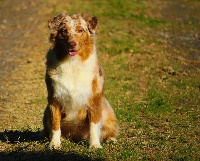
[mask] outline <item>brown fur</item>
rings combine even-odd
[[[88,36],[85,32],[82,37],[83,38],[79,38],[78,36],[75,37],[75,41],[79,42],[77,43],[80,44],[79,48],[81,49],[79,55],[81,56],[82,60],[83,61],[87,60],[90,55],[90,54],[87,53],[92,53],[94,43],[94,39],[92,37],[92,39],[88,37]]]
[[[101,113],[102,109],[102,93],[96,93],[98,94],[94,94],[89,100],[89,106],[91,107],[89,111],[89,115],[91,122],[96,123],[98,123],[100,120],[102,116],[102,111]]]
[[[97,82],[97,78],[95,77],[92,82],[92,89],[93,93],[96,93],[97,91],[98,86],[96,85],[98,85]]]
[[[51,106],[50,109],[51,107],[52,117],[52,129],[54,130],[58,130],[60,127],[61,115],[60,106],[59,108],[56,104],[56,106]]]

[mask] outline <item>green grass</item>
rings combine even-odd
[[[19,158],[18,160],[114,160],[161,160],[194,161],[199,160],[200,153],[199,152],[200,147],[199,140],[200,133],[199,122],[199,116],[200,112],[199,99],[200,82],[199,71],[195,70],[188,71],[189,75],[180,74],[172,75],[163,71],[162,68],[169,65],[178,71],[182,71],[181,64],[172,61],[164,54],[166,49],[156,38],[154,34],[154,30],[161,30],[170,26],[170,24],[159,19],[155,19],[147,15],[149,6],[153,4],[145,0],[115,0],[103,1],[95,0],[91,1],[87,0],[83,1],[79,0],[74,1],[70,0],[64,3],[61,0],[55,1],[49,2],[42,1],[43,7],[52,8],[51,12],[40,11],[41,15],[48,18],[61,12],[70,13],[89,13],[98,17],[99,21],[97,38],[98,53],[106,74],[105,87],[105,94],[115,110],[120,126],[120,135],[116,144],[110,143],[103,143],[103,149],[88,149],[88,142],[74,143],[67,140],[62,140],[62,149],[53,151],[48,150],[48,141],[40,138],[33,140],[31,136],[41,132],[28,127],[16,132],[3,132],[1,136],[5,136],[8,140],[1,139],[3,143],[9,144],[2,157],[8,160]],[[45,96],[40,96],[30,102],[37,105],[46,103]],[[35,128],[35,125],[30,126]]]

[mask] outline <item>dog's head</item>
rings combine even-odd
[[[50,38],[50,40],[54,45],[55,48],[59,48],[58,50],[61,52],[65,52],[66,55],[67,53],[71,56],[75,56],[77,54],[83,58],[84,59],[86,59],[93,50],[95,41],[95,33],[97,25],[98,20],[97,17],[85,15],[86,14],[74,14],[70,15],[66,14],[61,14],[54,17],[49,20]]]

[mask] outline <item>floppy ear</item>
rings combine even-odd
[[[49,27],[51,33],[56,32],[58,29],[61,23],[64,19],[65,18],[65,14],[60,14],[56,16],[50,19],[49,19],[48,23],[48,27]]]
[[[98,20],[98,18],[94,16],[90,16],[82,15],[85,20],[86,20],[88,27],[89,30],[91,34],[94,34],[97,26]]]
[[[57,34],[57,32],[61,23],[62,23],[65,17],[65,14],[60,14],[56,16],[51,18],[50,20],[49,18],[48,25],[48,26],[50,30],[51,34],[50,33],[50,38],[49,38],[51,42],[54,41],[55,38]]]

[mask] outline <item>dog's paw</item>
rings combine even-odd
[[[52,136],[52,138],[50,140],[49,148],[52,149],[56,149],[60,148],[61,144],[61,139],[60,141],[61,137],[61,131],[60,130],[54,131],[53,129],[52,133],[51,137]]]
[[[95,145],[90,145],[89,148],[101,148],[103,147],[99,144],[93,144]]]
[[[52,140],[49,145],[49,148],[52,149],[59,149],[61,146],[61,141],[60,140],[58,141]]]

